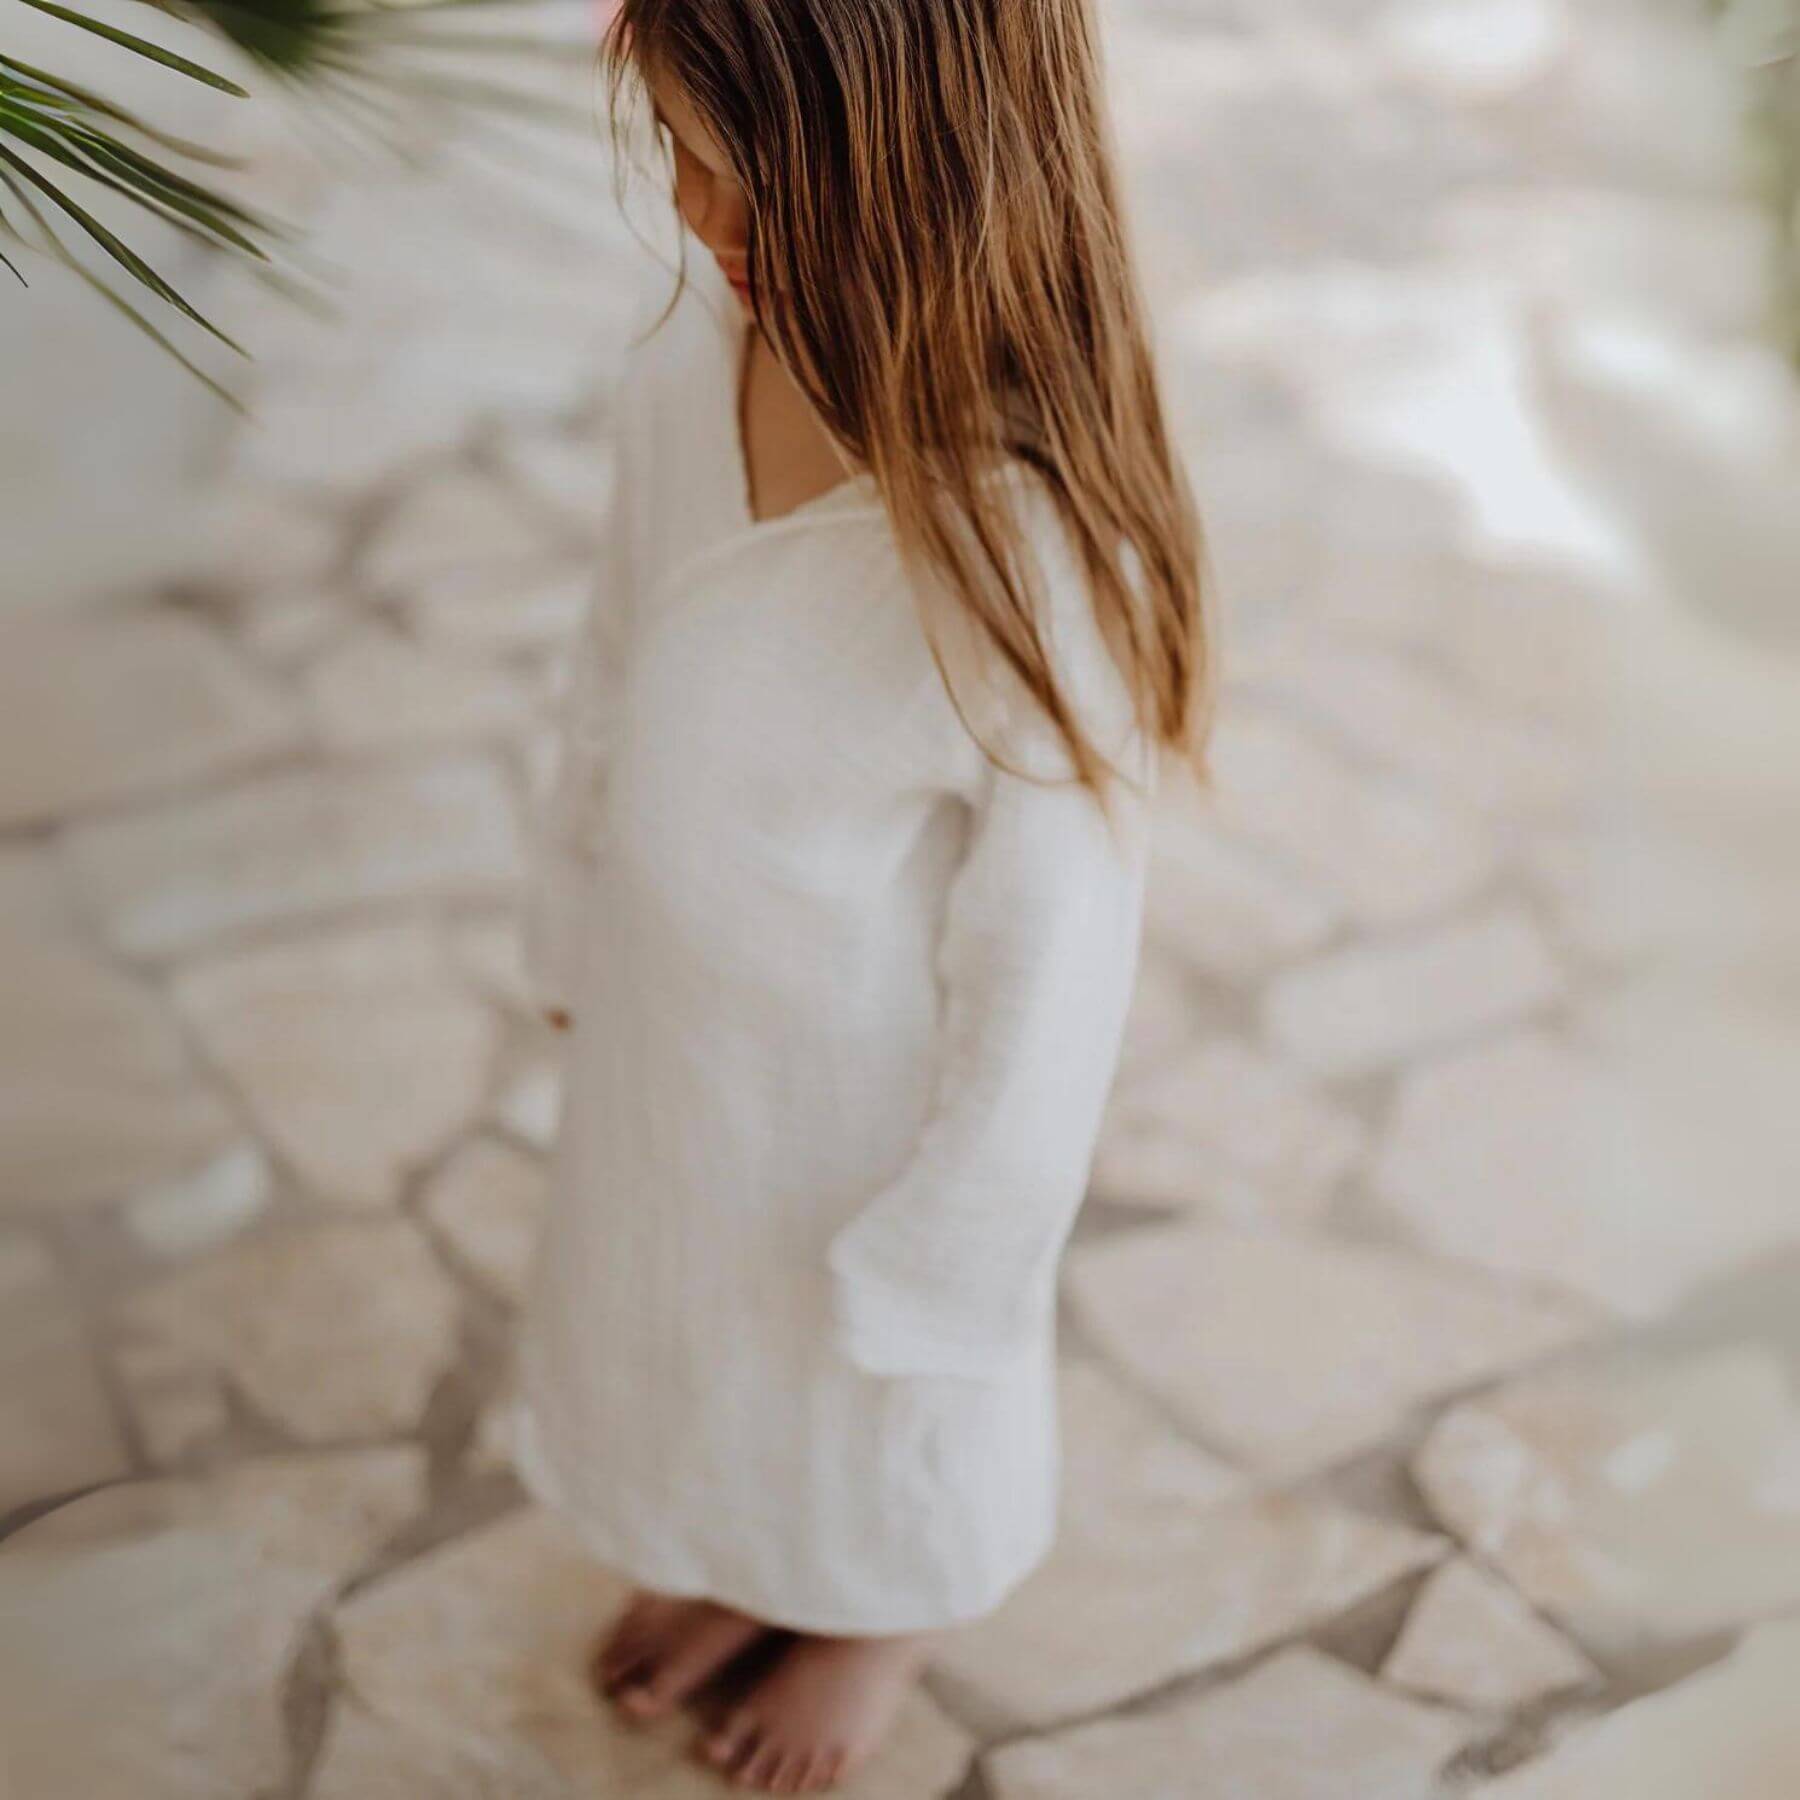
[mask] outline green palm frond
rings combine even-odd
[[[139,56],[171,75],[238,99],[248,90],[198,57],[183,55],[58,0],[0,0],[0,243],[53,258],[72,270],[161,347],[201,374],[156,324],[74,253],[71,237],[98,249],[116,277],[241,355],[244,347],[191,303],[94,210],[100,195],[125,204],[217,255],[231,257],[267,284],[292,297],[310,299],[305,284],[277,266],[272,250],[297,240],[290,229],[225,192],[202,175],[239,168],[237,160],[160,129],[101,93],[5,51],[5,7],[17,4]],[[590,116],[468,65],[469,58],[558,58],[583,52],[522,33],[470,30],[461,20],[476,6],[492,13],[516,0],[153,0],[155,9],[227,44],[275,84],[306,103],[306,118],[323,113],[343,136],[402,155],[406,106],[418,100],[505,117],[535,129],[592,129]],[[0,247],[0,263],[24,284],[21,262]]]

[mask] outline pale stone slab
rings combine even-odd
[[[127,1335],[112,1346],[112,1359],[147,1458],[156,1468],[169,1469],[203,1463],[208,1452],[229,1429],[233,1411],[216,1365],[195,1356],[188,1344],[160,1337]]]
[[[156,1404],[152,1375],[168,1382],[185,1375],[187,1387],[231,1385],[254,1409],[303,1442],[372,1437],[412,1430],[456,1349],[459,1309],[456,1291],[413,1226],[399,1219],[292,1228],[228,1247],[126,1299],[118,1310],[122,1379],[133,1400]]]
[[[482,568],[450,568],[415,586],[401,608],[406,624],[424,640],[464,654],[494,655],[560,649],[571,641],[594,590],[595,576],[591,561],[574,564],[560,559],[537,562],[500,573]]]
[[[1335,561],[1314,614],[1323,625],[1445,660],[1461,681],[1509,712],[1568,722],[1590,718],[1602,685],[1608,630],[1620,626],[1621,599],[1568,561],[1486,544],[1478,559],[1437,546],[1379,549],[1364,545]],[[1443,234],[1488,228],[1481,215],[1493,190],[1482,191],[1435,223]],[[1528,187],[1509,197],[1521,227],[1530,232],[1541,217],[1542,187]],[[1536,246],[1516,245],[1516,268],[1531,257]],[[1565,268],[1569,247],[1558,243],[1552,250]],[[1616,191],[1604,196],[1607,206],[1623,199]]]
[[[1223,714],[1212,751],[1217,771],[1219,820],[1302,872],[1314,886],[1339,897],[1356,923],[1374,929],[1438,916],[1468,898],[1490,880],[1497,866],[1496,847],[1480,825],[1400,784],[1359,773],[1320,742],[1270,710],[1243,705]]]
[[[128,954],[160,958],[189,951],[222,934],[297,920],[359,904],[418,898],[500,899],[513,893],[522,863],[522,845],[507,784],[495,764],[475,754],[419,764],[285,773],[151,811],[77,826],[67,836],[70,859],[80,894],[113,945]]]
[[[1290,1476],[1340,1459],[1390,1433],[1423,1401],[1511,1369],[1570,1342],[1590,1321],[1574,1308],[1517,1294],[1445,1265],[1379,1247],[1195,1223],[1128,1232],[1072,1251],[1067,1262],[1068,1291],[1086,1329],[1208,1442],[1261,1472]]]
[[[1387,1682],[1470,1711],[1502,1713],[1564,1690],[1588,1685],[1600,1678],[1593,1664],[1573,1645],[1534,1613],[1513,1589],[1465,1557],[1446,1562],[1426,1581],[1381,1672]]]
[[[1379,11],[1372,28],[1373,44],[1397,72],[1437,90],[1455,105],[1496,103],[1534,85],[1549,73],[1568,42],[1571,26],[1568,8],[1554,0],[1392,0]]]
[[[1668,1689],[1639,1700],[1576,1731],[1548,1757],[1475,1789],[1470,1800],[1594,1800],[1614,1796],[1647,1800],[1790,1800],[1800,1766],[1800,1712],[1793,1703],[1800,1672],[1800,1624],[1767,1625],[1749,1633],[1731,1657]]]
[[[998,1800],[1186,1800],[1433,1800],[1438,1770],[1472,1734],[1472,1726],[1452,1713],[1395,1696],[1334,1659],[1297,1647],[1268,1659],[1244,1676],[1176,1705],[1082,1726],[1058,1735],[1011,1745],[989,1755],[985,1765]]]
[[[272,1171],[259,1145],[248,1141],[234,1145],[196,1171],[152,1185],[133,1196],[121,1213],[127,1230],[140,1246],[158,1257],[177,1259],[214,1249],[243,1230],[264,1212],[272,1195]]]
[[[579,434],[537,433],[517,436],[506,442],[502,452],[506,474],[536,504],[547,509],[569,533],[597,548],[607,525],[616,464],[613,439],[591,431]]]
[[[469,920],[446,927],[446,935],[456,966],[475,989],[512,1012],[532,1016],[535,1012],[519,919],[510,912],[500,917]]]
[[[1247,1654],[1266,1643],[1323,1621],[1437,1559],[1444,1542],[1334,1507],[1249,1491],[1237,1472],[1179,1439],[1151,1408],[1090,1368],[1077,1365],[1064,1372],[1062,1396],[1066,1457],[1058,1540],[1050,1555],[994,1614],[942,1639],[933,1662],[940,1674],[1006,1729],[1043,1725],[1110,1706],[1173,1678]]]
[[[301,679],[302,696],[319,737],[329,749],[347,753],[474,742],[507,737],[527,724],[532,696],[522,680],[502,667],[428,650],[389,629],[371,625],[356,632],[310,666]]]
[[[517,1149],[491,1138],[478,1138],[461,1147],[427,1185],[421,1202],[425,1218],[442,1233],[456,1257],[499,1297],[516,1304],[524,1298],[541,1219],[546,1177],[542,1164]]]
[[[1222,1216],[1245,1219],[1268,1215],[1298,1220],[1317,1215],[1354,1162],[1363,1142],[1358,1121],[1283,1064],[1251,1047],[1221,1038],[1199,1046],[1176,1062],[1121,1093],[1109,1111],[1094,1163],[1094,1184],[1108,1196],[1179,1207],[1203,1208]]]
[[[1121,1097],[1158,1078],[1166,1062],[1188,1050],[1194,1040],[1198,1021],[1197,999],[1187,969],[1170,951],[1146,941],[1142,948],[1135,985],[1124,1026],[1115,1091]]]
[[[1582,795],[1584,767],[1577,749],[1544,719],[1513,716],[1492,706],[1478,693],[1443,680],[1418,661],[1343,634],[1317,633],[1295,638],[1282,658],[1259,670],[1259,677],[1295,700],[1370,759],[1428,781],[1453,801],[1499,816],[1541,817],[1566,813]]]
[[[299,739],[298,720],[286,696],[240,664],[221,640],[194,620],[173,611],[111,611],[0,618],[0,827],[43,821],[83,808],[115,804],[243,768],[292,748]]]
[[[1520,1020],[1553,1002],[1563,990],[1563,977],[1537,928],[1523,912],[1508,904],[1418,935],[1356,943],[1284,972],[1269,986],[1262,1009],[1264,1028],[1277,1045],[1320,1073],[1335,1076],[1362,1075]]]
[[[556,1141],[562,1105],[563,1072],[561,1062],[549,1056],[538,1056],[529,1061],[504,1088],[495,1106],[494,1123],[535,1150],[548,1153]]]
[[[1745,1347],[1668,1360],[1609,1361],[1527,1379],[1451,1410],[1439,1421],[1414,1462],[1415,1477],[1437,1516],[1587,1647],[1620,1655],[1762,1618],[1800,1603],[1800,1414],[1780,1363],[1763,1351]]]
[[[1662,1310],[1692,1279],[1713,1208],[1655,1205],[1642,1166],[1642,1128],[1623,1072],[1599,1056],[1531,1028],[1424,1065],[1405,1074],[1373,1174],[1375,1190],[1390,1211],[1433,1251],[1508,1275],[1559,1285],[1604,1306],[1641,1317]]]
[[[1318,949],[1341,922],[1341,903],[1311,889],[1298,872],[1280,867],[1223,833],[1215,811],[1184,787],[1172,783],[1170,797],[1161,798],[1146,889],[1144,936],[1148,946],[1159,947],[1215,979],[1234,982],[1261,978],[1274,968]]]
[[[69,928],[73,905],[65,893],[52,854],[38,845],[17,844],[0,847],[0,930],[22,933],[63,932]]]
[[[121,1476],[128,1471],[128,1457],[121,1431],[102,1385],[94,1351],[72,1292],[41,1245],[21,1232],[0,1232],[0,1516],[19,1504]]]
[[[469,468],[436,473],[415,483],[365,547],[358,571],[364,583],[381,590],[404,592],[419,583],[450,572],[483,566],[505,568],[543,555],[547,534],[543,525],[499,483]]]
[[[10,1541],[0,1563],[0,1740],[6,1743],[10,1795],[89,1800],[232,1800],[285,1790],[288,1767],[282,1681],[306,1620],[424,1501],[424,1457],[414,1449],[266,1459],[206,1481],[135,1483],[85,1498],[35,1523]]]
[[[344,1681],[311,1790],[311,1800],[376,1800],[426,1792],[452,1800],[578,1800],[629,1793],[636,1800],[701,1800],[720,1791],[717,1779],[688,1759],[689,1720],[673,1721],[649,1731],[626,1726],[593,1695],[586,1668],[595,1638],[625,1598],[627,1584],[588,1558],[562,1524],[531,1508],[431,1554],[360,1592],[337,1611]],[[863,1773],[838,1790],[850,1800],[934,1800],[962,1780],[972,1748],[969,1738],[919,1692],[907,1699],[892,1736]]]
[[[332,1201],[370,1209],[393,1205],[407,1177],[443,1151],[479,1112],[498,1047],[499,1027],[490,1010],[458,985],[436,935],[396,925],[246,952],[188,967],[175,980],[173,995],[207,1054],[237,1088],[272,1144],[309,1187]]]
[[[1578,1017],[1581,1034],[1616,1073],[1630,1098],[1622,1130],[1642,1218],[1637,1287],[1626,1295],[1645,1313],[1699,1285],[1800,1247],[1800,1131],[1795,1130],[1794,1099],[1800,1079],[1800,1021],[1791,1002],[1790,965],[1751,958],[1729,976],[1702,974],[1665,963],[1590,998]]]
[[[310,506],[290,493],[245,482],[241,478],[210,496],[205,574],[215,582],[235,590],[289,590],[324,578],[335,561],[344,526],[326,510]]]
[[[194,1064],[163,1004],[147,987],[99,961],[56,926],[0,920],[0,1212],[51,1210],[109,1201],[140,1184],[183,1173],[207,1161],[236,1135],[230,1116]]]
[[[290,670],[315,657],[352,628],[357,614],[350,601],[332,590],[306,587],[258,592],[235,611],[234,622],[238,640],[252,656],[280,671]]]

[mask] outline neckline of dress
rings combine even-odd
[[[830,487],[780,514],[758,517],[752,508],[749,463],[743,432],[743,403],[746,391],[747,364],[755,323],[709,256],[704,258],[708,307],[725,354],[721,422],[728,463],[731,499],[737,527],[745,533],[760,533],[798,525],[825,514],[886,512],[872,470],[853,471]]]
[[[722,400],[719,413],[736,534],[761,535],[803,525],[824,517],[886,516],[886,507],[873,471],[865,469],[851,474],[827,489],[783,513],[760,518],[754,513],[742,422],[748,352],[755,323],[709,254],[699,258],[706,304],[723,357]],[[991,472],[991,478],[1023,486],[1031,470],[1024,458],[1013,456]]]

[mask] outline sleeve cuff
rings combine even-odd
[[[1040,1352],[1054,1312],[1054,1291],[1005,1329],[953,1328],[945,1320],[933,1318],[850,1265],[836,1245],[829,1256],[832,1333],[840,1352],[865,1373],[885,1377],[936,1375],[986,1381],[1002,1380],[1028,1365]]]

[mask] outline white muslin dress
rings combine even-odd
[[[721,276],[700,258],[669,318],[629,354],[617,397],[617,465],[606,562],[570,672],[560,764],[543,806],[531,892],[530,961],[540,1001],[573,1014],[551,1198],[523,1321],[514,1445],[523,1480],[603,1561],[642,1587],[712,1599],[801,1632],[877,1634],[945,1627],[989,1612],[1048,1552],[1057,1514],[1055,1270],[1084,1191],[1136,974],[1156,759],[1138,730],[1046,492],[1021,460],[1001,471],[1036,524],[1057,671],[1101,749],[1136,785],[1114,782],[1115,837],[1090,789],[1030,779],[1073,767],[1007,688],[956,690],[984,736],[1027,774],[1000,772],[964,727],[931,655],[886,513],[866,473],[771,521],[752,517],[735,400],[746,323]]]

